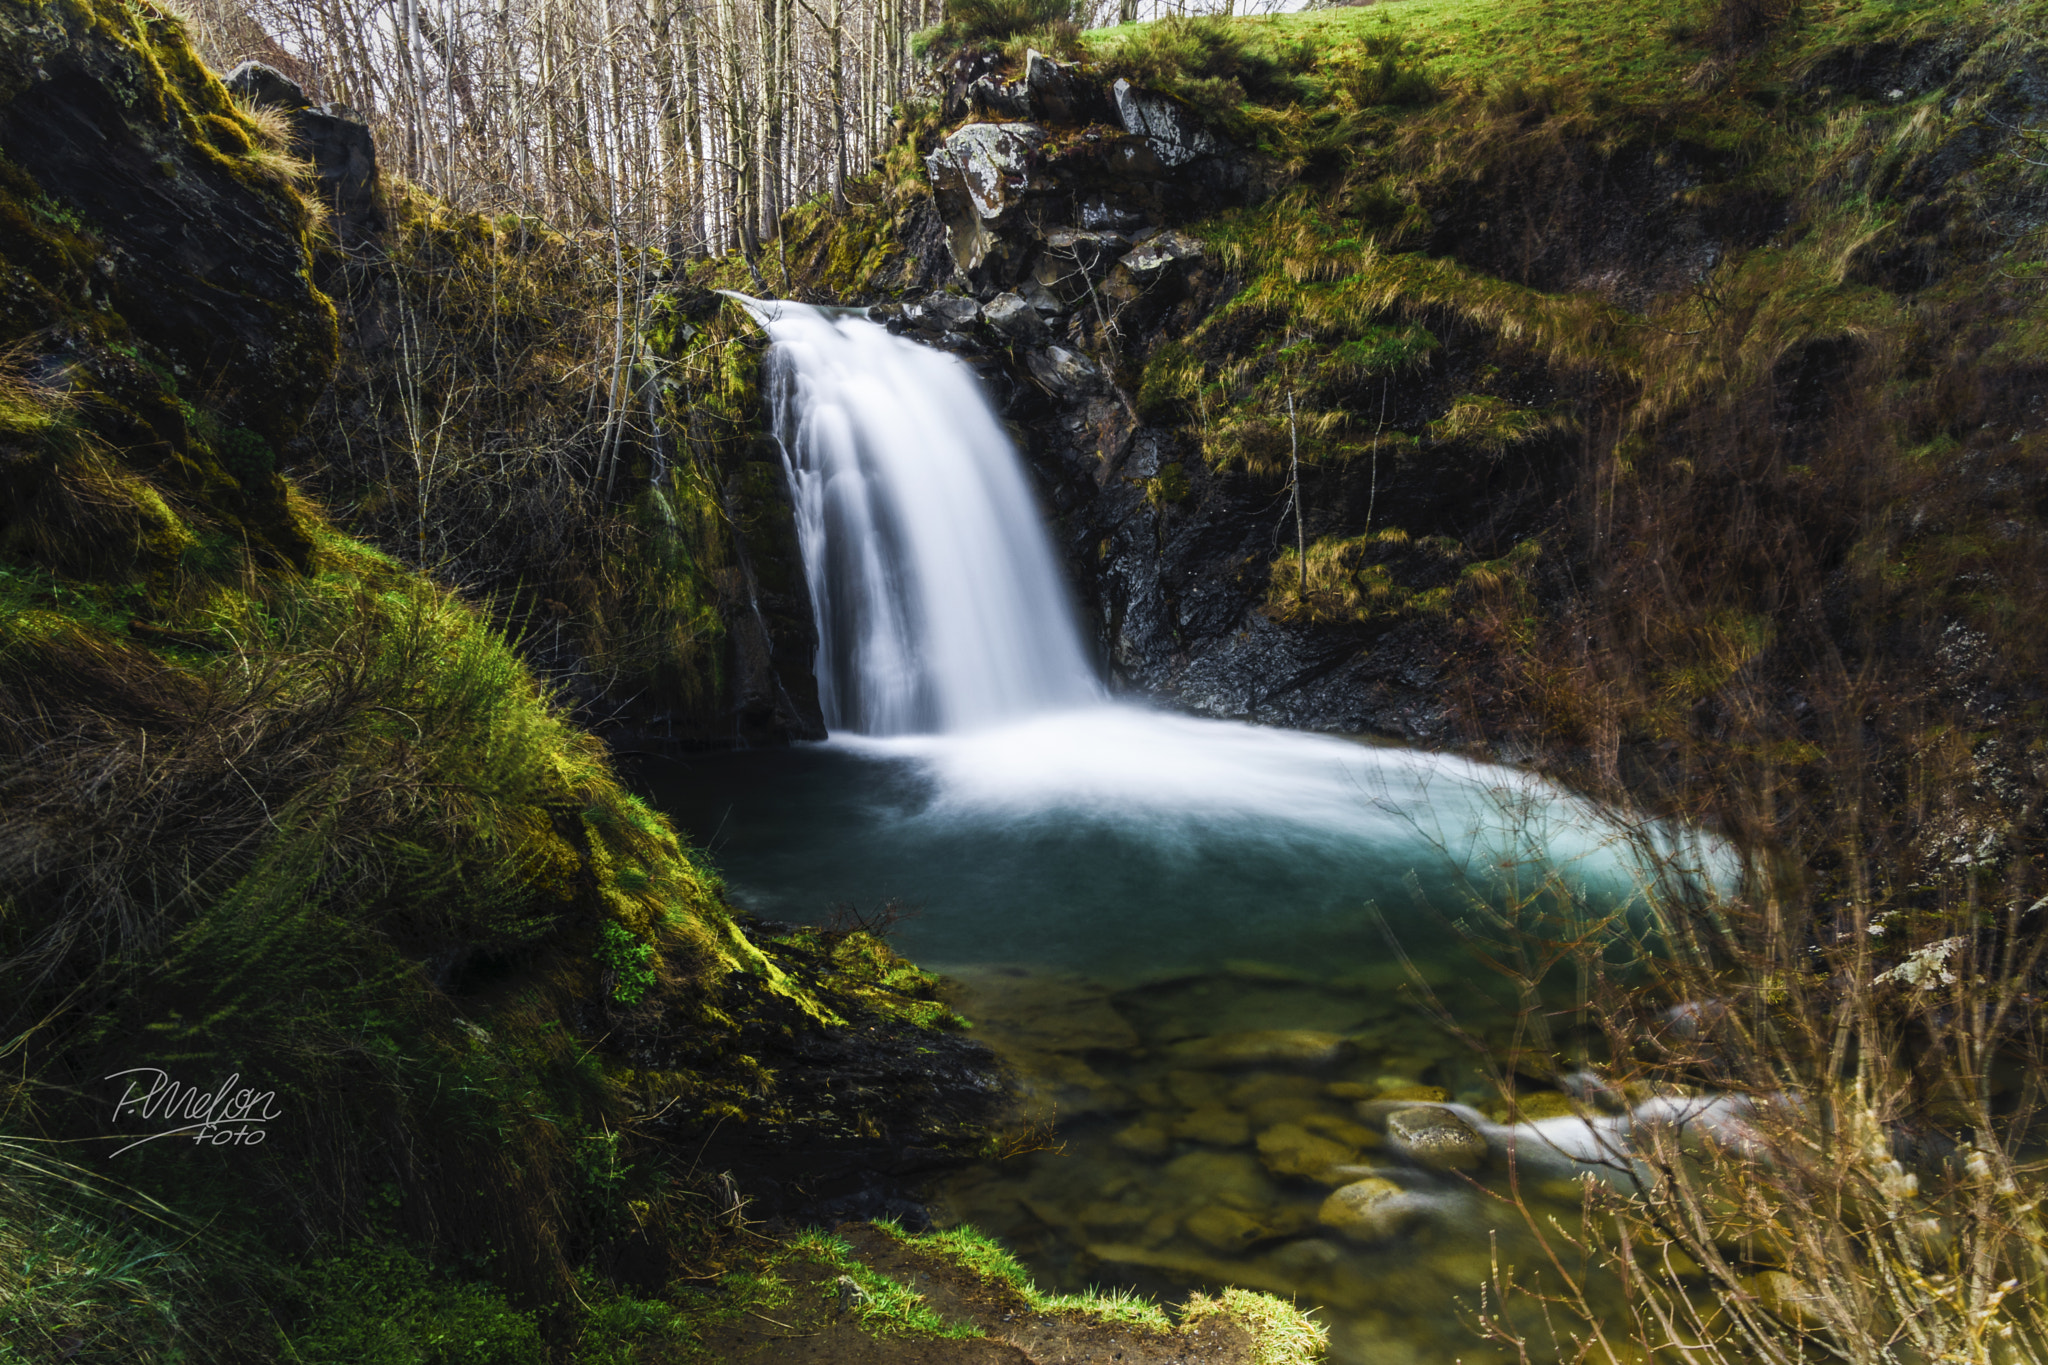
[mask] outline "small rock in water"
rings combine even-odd
[[[1076,1221],[1086,1228],[1114,1230],[1139,1227],[1146,1223],[1152,1215],[1151,1211],[1140,1205],[1116,1201],[1102,1200],[1085,1205],[1076,1216]]]
[[[1387,1116],[1387,1135],[1394,1145],[1419,1164],[1441,1169],[1470,1170],[1482,1163],[1488,1151],[1487,1140],[1472,1125],[1447,1109],[1418,1105]]]
[[[1191,1236],[1217,1250],[1239,1252],[1272,1235],[1267,1226],[1248,1212],[1220,1205],[1211,1205],[1196,1211],[1185,1220],[1184,1227]]]
[[[1447,1091],[1441,1087],[1424,1085],[1396,1077],[1381,1077],[1378,1083],[1380,1088],[1376,1098],[1385,1101],[1399,1101],[1428,1103],[1446,1101],[1449,1097]]]
[[[1332,1083],[1325,1087],[1325,1094],[1335,1099],[1348,1102],[1375,1098],[1380,1092],[1378,1086],[1367,1082],[1341,1081]]]
[[[1174,1102],[1186,1108],[1193,1109],[1222,1102],[1222,1082],[1211,1072],[1179,1070],[1166,1073],[1165,1085]]]
[[[1326,1198],[1318,1213],[1319,1221],[1356,1240],[1373,1241],[1399,1234],[1413,1223],[1421,1211],[1422,1201],[1391,1181],[1376,1177],[1369,1177],[1339,1188]]]
[[[1165,1155],[1171,1146],[1171,1140],[1165,1129],[1155,1122],[1147,1120],[1130,1126],[1116,1133],[1112,1139],[1116,1146],[1141,1156],[1157,1157]]]
[[[1250,1139],[1250,1122],[1244,1114],[1214,1103],[1197,1107],[1173,1122],[1171,1128],[1172,1136],[1214,1146],[1231,1147],[1242,1145]]]
[[[1571,1116],[1580,1111],[1568,1095],[1554,1091],[1538,1091],[1518,1094],[1513,1101],[1516,1114],[1523,1121],[1534,1121]]]
[[[1340,1035],[1308,1030],[1264,1030],[1192,1040],[1175,1045],[1175,1056],[1189,1065],[1212,1067],[1261,1066],[1323,1066],[1339,1060],[1349,1052],[1351,1043]]]
[[[1379,1132],[1340,1116],[1320,1112],[1303,1116],[1300,1121],[1301,1126],[1313,1133],[1327,1138],[1353,1150],[1365,1150],[1379,1147],[1384,1140]]]
[[[1260,1133],[1256,1144],[1266,1167],[1276,1175],[1321,1180],[1333,1167],[1354,1161],[1359,1150],[1319,1135],[1297,1124],[1281,1124]]]
[[[1276,1191],[1259,1163],[1246,1154],[1195,1150],[1167,1163],[1162,1173],[1178,1195],[1196,1194],[1209,1201],[1248,1211],[1270,1208],[1277,1200]],[[1183,1208],[1194,1200],[1182,1197],[1178,1202]]]

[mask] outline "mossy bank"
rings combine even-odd
[[[11,1360],[539,1361],[713,1358],[712,1327],[754,1302],[793,1250],[758,1233],[760,1213],[820,1217],[837,1173],[876,1202],[898,1190],[861,1172],[979,1148],[1001,1095],[988,1055],[937,1000],[934,984],[870,935],[741,924],[707,861],[621,784],[606,746],[580,727],[501,622],[525,619],[481,578],[421,572],[479,562],[430,482],[344,485],[350,467],[317,465],[349,526],[463,550],[412,564],[352,533],[279,472],[332,451],[347,424],[376,445],[380,384],[417,380],[416,405],[477,379],[451,342],[431,365],[400,374],[360,339],[370,315],[396,320],[411,346],[468,320],[469,297],[410,298],[405,262],[428,258],[531,268],[486,319],[531,341],[551,324],[538,282],[573,269],[573,243],[527,224],[458,217],[402,188],[383,206],[405,245],[375,273],[342,257],[284,121],[235,100],[193,56],[176,18],[154,6],[55,0],[0,11],[0,281],[0,928],[8,1076],[0,1137],[0,1354]],[[572,561],[629,581],[621,596],[577,599],[600,623],[576,646],[711,716],[736,692],[715,651],[721,601],[769,572],[715,549],[774,536],[741,506],[749,460],[726,461],[722,484],[684,448],[611,431],[599,514],[641,529]],[[747,446],[752,357],[707,309],[666,296],[646,306],[660,432]],[[817,1119],[829,1068],[885,1073],[888,1089]],[[857,1332],[979,1340],[978,1329],[913,1313]],[[514,387],[547,416],[553,359],[532,349]],[[341,349],[326,281],[343,292],[354,368],[330,388]],[[777,1184],[758,1203],[732,1173]]]

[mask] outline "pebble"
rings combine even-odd
[[[1447,1109],[1417,1105],[1388,1115],[1387,1137],[1402,1152],[1420,1164],[1439,1169],[1470,1170],[1482,1164],[1488,1150],[1487,1140],[1473,1126]]]

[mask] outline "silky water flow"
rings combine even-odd
[[[969,1168],[933,1192],[932,1210],[1004,1238],[1048,1285],[1120,1284],[1164,1294],[1234,1283],[1318,1304],[1342,1362],[1486,1360],[1496,1354],[1469,1327],[1495,1237],[1536,1265],[1520,1213],[1491,1196],[1508,1152],[1570,1214],[1582,1175],[1623,1172],[1631,1122],[1739,1122],[1731,1113],[1591,1116],[1552,1091],[1546,1124],[1509,1124],[1480,1057],[1421,1007],[1427,995],[1480,1039],[1504,1041],[1514,1020],[1446,927],[1476,907],[1531,903],[1563,884],[1595,906],[1624,907],[1646,881],[1645,840],[1605,813],[1517,771],[1398,747],[1178,715],[1110,697],[1096,677],[1026,470],[968,366],[844,310],[740,299],[771,336],[766,381],[815,612],[825,744],[678,759],[646,775],[657,799],[713,852],[737,904],[773,919],[817,920],[835,903],[916,907],[895,933],[899,950],[957,982],[956,1008],[1015,1070],[1048,1150]],[[1449,1168],[1387,1122],[1406,1103],[1436,1101],[1443,1131],[1471,1149]],[[1364,1183],[1373,1206],[1349,1218],[1334,1196]]]

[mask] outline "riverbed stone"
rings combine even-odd
[[[1358,1150],[1313,1132],[1298,1124],[1289,1123],[1274,1126],[1258,1133],[1257,1147],[1264,1165],[1277,1176],[1322,1180],[1333,1167],[1353,1162],[1359,1154]]]
[[[1380,1132],[1343,1116],[1324,1112],[1304,1115],[1299,1121],[1301,1126],[1311,1132],[1354,1150],[1361,1151],[1376,1149],[1385,1142]]]
[[[1170,1131],[1174,1137],[1220,1147],[1241,1146],[1251,1139],[1251,1122],[1244,1113],[1214,1103],[1198,1107],[1180,1116],[1171,1123]]]
[[[1166,1089],[1176,1103],[1190,1109],[1224,1102],[1226,1086],[1215,1073],[1203,1071],[1177,1070],[1168,1072],[1164,1078]]]
[[[1186,1218],[1183,1225],[1186,1232],[1197,1240],[1215,1249],[1228,1252],[1240,1252],[1272,1235],[1266,1224],[1248,1212],[1222,1205],[1210,1205],[1197,1210]]]
[[[1318,1221],[1355,1240],[1374,1241],[1397,1235],[1412,1225],[1420,1211],[1419,1203],[1406,1191],[1392,1181],[1376,1177],[1369,1177],[1342,1186],[1327,1197],[1318,1211]]]
[[[1111,1140],[1118,1147],[1139,1156],[1158,1158],[1166,1155],[1172,1145],[1171,1138],[1164,1126],[1155,1119],[1148,1119],[1127,1126],[1114,1134]]]
[[[1447,1109],[1431,1106],[1417,1106],[1400,1110],[1387,1116],[1387,1137],[1393,1145],[1415,1162],[1438,1169],[1465,1170],[1474,1169],[1482,1163],[1488,1151],[1487,1140],[1469,1122]]]
[[[1303,1029],[1274,1029],[1228,1034],[1175,1044],[1174,1057],[1188,1065],[1218,1068],[1250,1066],[1324,1066],[1340,1060],[1352,1046],[1342,1035]]]
[[[1521,1120],[1531,1122],[1560,1117],[1569,1117],[1581,1111],[1568,1096],[1558,1091],[1535,1091],[1518,1093],[1513,1100],[1513,1110]]]
[[[1372,1097],[1385,1102],[1438,1103],[1449,1100],[1449,1092],[1442,1087],[1425,1085],[1397,1076],[1385,1076],[1378,1079],[1378,1093]]]
[[[1165,1181],[1177,1190],[1205,1197],[1209,1201],[1251,1211],[1265,1209],[1277,1202],[1277,1193],[1261,1164],[1246,1153],[1197,1150],[1176,1157],[1162,1168]]]
[[[1085,1228],[1099,1233],[1121,1231],[1142,1227],[1153,1215],[1154,1211],[1145,1205],[1113,1200],[1098,1200],[1082,1206],[1074,1220]]]
[[[1140,1037],[1111,1002],[1108,991],[1084,979],[1062,975],[1018,972],[987,971],[960,975],[956,985],[947,995],[947,1003],[975,1022],[977,1035],[1001,1051],[1013,1047],[1042,1051],[1080,1053],[1134,1051],[1140,1044]]]

